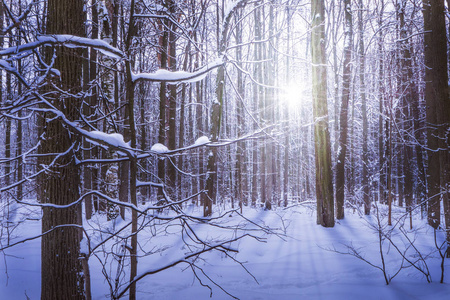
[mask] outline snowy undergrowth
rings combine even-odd
[[[413,216],[414,230],[410,231],[408,226],[402,227],[425,260],[431,275],[432,283],[428,283],[424,275],[412,267],[404,268],[387,287],[380,271],[354,256],[338,254],[329,248],[344,252],[352,245],[363,257],[375,265],[380,265],[379,238],[372,225],[378,222],[375,214],[362,216],[352,210],[346,210],[346,218],[338,222],[334,228],[326,228],[316,225],[316,215],[310,207],[298,205],[286,210],[281,208],[271,211],[245,207],[243,215],[254,223],[250,223],[235,212],[227,214],[225,209],[217,209],[215,216],[224,215],[218,222],[223,228],[239,225],[238,229],[230,230],[196,222],[191,224],[197,234],[203,239],[217,242],[246,232],[264,239],[263,242],[247,237],[229,245],[230,249],[239,249],[238,253],[230,252],[230,258],[224,252],[214,251],[203,254],[195,260],[197,279],[188,263],[183,263],[164,271],[144,278],[137,283],[138,299],[209,299],[210,290],[202,286],[198,279],[212,288],[212,299],[232,299],[221,288],[241,299],[448,299],[450,275],[440,285],[440,260],[435,246],[433,230],[417,215]],[[0,299],[39,299],[40,287],[40,239],[34,239],[5,250],[1,253],[0,272]],[[183,239],[182,226],[173,221],[169,227],[161,221],[147,225],[138,235],[141,246],[138,273],[163,266],[195,250],[196,245]],[[127,281],[128,267],[125,262],[123,269],[118,273],[117,255],[121,244],[111,240],[100,247],[90,259],[93,293],[93,299],[109,299],[111,291],[104,273],[115,279],[118,275],[122,285]],[[121,220],[113,222],[99,215],[84,225],[91,238],[91,247],[128,222]],[[26,214],[16,214],[15,218],[23,222],[11,237],[10,244],[41,233],[38,207],[31,218],[20,217]],[[403,260],[388,241],[383,242],[386,267],[390,275],[394,274]],[[412,249],[397,225],[389,235],[400,249],[408,249],[407,256],[414,260],[419,254]],[[192,206],[184,209],[188,215],[201,216],[201,208]],[[404,209],[395,209],[394,220],[402,220]],[[274,235],[265,231],[253,231],[257,225],[273,229]],[[450,261],[446,260],[445,265],[446,272],[450,273]],[[438,242],[443,242],[443,233],[438,233]],[[4,231],[1,237],[2,246],[6,243]],[[165,210],[160,215],[170,216],[171,212]],[[381,221],[386,221],[381,207]],[[244,262],[244,268],[234,260]],[[211,280],[219,284],[220,288],[212,284]],[[126,228],[120,235],[127,236]]]

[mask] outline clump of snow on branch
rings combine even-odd
[[[154,144],[151,148],[151,152],[152,151],[159,153],[167,153],[169,150],[166,146],[160,143],[158,143]]]
[[[139,74],[132,73],[132,80],[135,81],[141,80],[148,81],[155,81],[178,82],[196,82],[204,79],[211,70],[223,65],[223,58],[218,58],[211,62],[207,64],[201,68],[196,71],[192,72],[180,71],[170,71],[162,69],[158,70],[153,73],[137,73]]]
[[[90,142],[101,141],[112,146],[120,148],[130,148],[130,145],[124,141],[123,135],[122,135],[118,133],[110,133],[112,134],[105,133],[101,131],[92,131],[90,132],[86,132],[86,134],[89,138],[88,139]]]
[[[194,145],[202,145],[210,143],[210,141],[208,137],[206,136],[202,136],[200,137],[195,141]]]

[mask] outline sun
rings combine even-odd
[[[305,99],[307,92],[307,87],[306,83],[300,80],[290,82],[288,85],[282,87],[282,91],[281,93],[283,100],[284,103],[290,107],[298,107],[303,105],[305,101]]]

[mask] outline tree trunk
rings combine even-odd
[[[265,59],[264,55],[263,42],[262,44],[264,30],[262,29],[264,23],[262,20],[264,17],[263,7],[260,7],[255,10],[255,59],[257,63],[255,65],[255,76],[256,80],[259,84],[256,85],[256,93],[255,98],[257,100],[259,115],[259,121],[262,126],[266,126],[265,113],[265,90],[261,83],[263,83],[264,65],[263,60]],[[263,205],[267,204],[266,193],[267,191],[266,186],[267,182],[266,177],[267,172],[266,167],[266,150],[267,152],[266,143],[266,139],[263,139],[259,146],[260,152],[260,167],[259,171],[260,175],[260,200]]]
[[[168,101],[169,105],[169,118],[168,123],[169,127],[168,134],[168,148],[172,150],[172,149],[176,149],[177,125],[176,119],[177,97],[177,84],[168,84],[169,93],[169,97]],[[177,36],[175,32],[177,25],[173,22],[169,21],[168,45],[169,49],[168,62],[168,69],[171,71],[176,71],[177,66],[176,55],[176,42]],[[178,195],[179,189],[176,185],[176,161],[175,157],[170,158],[171,162],[168,163],[168,180],[167,185],[171,187],[172,193],[175,197]],[[171,18],[175,19],[176,17],[175,13],[176,5],[174,1],[167,1],[168,11]]]
[[[365,57],[364,34],[364,25],[363,14],[364,8],[362,0],[359,0],[358,15],[359,44],[359,70],[360,92],[362,104],[362,108],[363,136],[363,145],[362,149],[363,153],[362,162],[363,165],[362,180],[364,210],[365,215],[370,215],[371,204],[369,194],[369,174],[368,169],[369,165],[368,156],[368,127],[367,104],[366,96],[365,75]]]
[[[350,95],[350,87],[352,68],[351,60],[352,58],[353,36],[352,13],[350,0],[345,0],[344,3],[345,18],[344,39],[344,54],[343,69],[342,92],[340,115],[340,131],[338,156],[336,168],[336,197],[337,219],[344,219],[345,188],[345,165],[347,149],[348,125],[348,106]]]
[[[18,110],[17,130],[17,136],[16,145],[17,143],[16,156],[18,157],[22,156],[23,152],[23,141],[24,143],[23,134],[23,123],[22,118],[21,120],[23,114],[22,110]],[[24,165],[22,161],[18,161],[17,170],[17,181],[21,181],[23,179],[23,175]],[[17,199],[21,201],[23,197],[23,186],[21,183],[17,188]],[[22,84],[20,81],[18,84],[18,95],[22,95]],[[20,59],[18,62],[18,66],[17,68],[19,73],[22,73],[22,64]],[[0,81],[0,87],[1,85],[1,79]]]
[[[0,27],[3,31],[4,25],[4,14],[5,8],[2,1],[1,3],[0,1]],[[3,91],[3,72],[0,72],[0,105],[3,105],[4,98]],[[4,45],[4,34],[0,35],[0,45]],[[0,180],[0,185],[3,183],[1,179]],[[4,201],[3,200],[3,196],[1,200],[0,198],[0,202]],[[0,169],[0,172],[4,171]]]
[[[289,129],[285,131],[284,150],[284,163],[283,186],[283,203],[284,207],[288,207],[289,182],[289,166],[290,168],[289,162],[290,136],[289,132],[290,132],[289,128],[290,124],[289,115],[289,107],[286,103],[283,110],[284,114],[285,127]],[[288,5],[286,8],[287,27],[286,28],[287,32],[286,51],[287,55],[286,56],[286,82],[289,82],[290,62],[290,50],[291,52],[290,41],[291,37],[290,32],[291,21],[290,16],[290,10]]]
[[[221,129],[224,99],[225,75],[225,70],[223,65],[218,68],[216,80],[216,99],[212,105],[210,115],[210,139],[213,143],[218,141]],[[212,203],[216,203],[217,187],[217,148],[215,147],[209,150],[208,157],[207,170],[206,187],[207,191],[203,198],[204,212],[204,217],[211,216],[212,212]],[[231,19],[234,14],[245,2],[241,2],[238,6],[234,7],[226,16],[223,16],[223,22],[221,34],[218,37],[218,46],[219,56],[225,53],[229,27],[231,24]]]
[[[311,38],[312,72],[312,88],[313,104],[315,147],[316,181],[317,213],[317,222],[325,227],[334,227],[334,202],[333,187],[331,165],[331,151],[330,138],[328,126],[327,87],[327,66],[325,44],[325,12],[323,0],[313,0],[311,4],[312,27]]]
[[[447,158],[448,154],[448,141],[445,141],[445,131],[448,127],[448,120],[450,112],[448,110],[449,103],[447,64],[447,55],[446,32],[444,14],[445,7],[443,0],[425,0],[423,3],[424,28],[425,32],[424,36],[425,74],[425,93],[426,109],[427,133],[428,159],[427,177],[428,179],[428,223],[434,228],[438,228],[440,221],[440,189],[445,187],[448,183],[444,174],[450,172]],[[443,140],[438,139],[440,135]]]
[[[276,203],[274,196],[274,173],[275,169],[274,158],[276,155],[272,139],[270,138],[266,138],[266,142],[264,146],[264,152],[265,177],[264,175],[265,182],[264,187],[265,191],[264,203],[264,209],[269,210],[272,208],[272,203]],[[274,63],[274,55],[272,47],[269,46],[265,54],[267,60],[264,71],[264,83],[268,86],[274,86],[275,69],[273,65]],[[264,99],[263,120],[268,125],[273,123],[274,90],[272,88],[268,88],[264,93]],[[270,4],[269,11],[269,20],[268,29],[269,37],[273,37],[274,25],[274,17],[273,6]]]
[[[242,209],[243,205],[248,205],[248,201],[246,197],[244,199],[244,186],[243,181],[245,176],[241,175],[244,172],[243,163],[245,156],[245,141],[239,141],[237,144],[236,154],[235,158],[236,162],[236,181],[235,198],[238,199],[241,212],[242,214]],[[243,74],[239,69],[237,72],[237,84],[238,100],[236,105],[237,125],[237,136],[240,137],[244,134],[244,105],[243,101],[245,98],[245,92]],[[242,36],[243,30],[241,22],[239,22],[240,16],[236,20],[236,44],[242,44]],[[237,46],[236,51],[236,60],[241,68],[242,66],[242,48]]]
[[[404,187],[404,192],[405,204],[409,212],[411,208],[413,197],[413,166],[409,163],[413,157],[413,146],[410,146],[413,142],[409,136],[408,131],[414,126],[411,111],[414,102],[413,97],[417,97],[417,95],[414,91],[415,87],[412,68],[410,48],[410,42],[407,38],[408,32],[405,23],[405,11],[406,1],[403,0],[399,11],[400,25],[400,39],[402,42],[400,43],[401,49],[401,77],[402,75],[401,85],[405,91],[403,101],[403,109],[402,113],[405,119],[403,123],[403,136],[404,142],[403,149]]]
[[[41,247],[41,299],[84,299],[84,279],[81,262],[79,258],[80,244],[82,232],[76,225],[80,225],[80,212],[81,206],[77,204],[65,209],[58,209],[50,207],[43,207],[42,232],[50,232],[43,235]],[[79,142],[79,138],[67,130],[60,120],[49,115],[44,121],[43,128],[45,138],[41,140],[40,153],[66,153],[51,166],[52,172],[46,172],[42,181],[40,202],[61,205],[66,205],[75,201],[79,198],[79,189],[80,185],[79,170],[76,164],[75,150]],[[84,1],[80,0],[65,1],[48,0],[48,9],[47,34],[72,34],[80,36],[84,35],[83,12]],[[74,95],[79,92],[82,85],[82,64],[80,60],[83,50],[58,47],[56,51],[57,56],[53,68],[58,69],[61,74],[60,82],[54,82],[65,90],[70,90],[70,94]],[[57,108],[71,121],[79,119],[79,105],[81,100],[60,93],[50,102]],[[52,160],[44,156],[40,162],[47,166]],[[53,55],[50,49],[47,54],[48,59]]]
[[[449,202],[450,178],[450,105],[448,81],[446,30],[445,23],[445,7],[444,0],[425,0],[423,13],[425,34],[424,39],[426,73],[425,74],[425,83],[426,118],[428,125],[427,135],[428,143],[428,166],[427,170],[428,184],[428,199],[429,203],[428,216],[428,222],[432,227],[437,228],[440,223],[440,202],[441,198],[438,194],[442,190],[442,198],[444,202],[444,210],[447,234],[447,250],[450,249],[450,206]],[[450,257],[449,251],[446,257]]]
[[[11,136],[12,122],[11,118],[6,118],[5,125],[5,157],[7,162],[5,164],[5,185],[8,186],[13,180],[11,177],[11,161],[9,160],[11,157]],[[6,72],[6,105],[11,105],[13,100],[12,81],[12,77],[10,72]],[[8,44],[11,48],[13,45],[12,34],[9,38]]]
[[[378,94],[379,102],[379,123],[378,138],[379,180],[378,190],[380,203],[386,203],[386,158],[385,151],[386,145],[385,141],[384,118],[383,116],[386,114],[385,105],[385,77],[383,39],[383,29],[382,31],[383,24],[384,4],[384,0],[381,0],[379,11],[378,26],[378,30],[379,34],[378,39],[378,51],[379,61],[378,84],[379,96]]]
[[[137,139],[135,119],[134,109],[135,97],[134,93],[135,85],[132,79],[132,61],[130,58],[126,63],[126,75],[125,79],[126,97],[126,107],[128,119],[129,129],[130,146],[134,149],[137,145]],[[131,281],[136,277],[137,273],[138,255],[137,257],[138,243],[138,216],[136,210],[131,210],[131,223],[130,266],[130,275],[129,280]],[[129,156],[129,191],[130,203],[135,206],[137,206],[137,174],[138,170],[137,165],[137,158],[134,156]],[[132,0],[130,4],[130,14],[128,34],[125,44],[125,50],[129,59],[132,55],[131,51],[133,40],[137,33],[136,30],[137,30],[134,16],[135,12],[135,1]],[[130,286],[129,299],[132,300],[136,300],[136,283],[134,283]]]
[[[158,143],[165,145],[166,143],[166,122],[167,90],[167,86],[165,82],[160,82],[159,99],[159,124]],[[160,50],[159,56],[160,60],[160,69],[167,69],[168,46],[169,40],[168,33],[165,29],[168,25],[167,19],[162,19],[163,24],[160,24],[160,28],[163,32],[163,33],[159,40]],[[164,183],[166,174],[165,164],[165,160],[161,159],[158,159],[158,176],[160,180]],[[163,193],[161,189],[158,189],[158,200],[161,200],[163,197]]]

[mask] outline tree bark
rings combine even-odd
[[[412,205],[413,191],[413,165],[409,163],[413,157],[413,142],[407,133],[409,129],[414,127],[412,112],[414,101],[413,97],[417,97],[417,93],[414,91],[416,87],[415,86],[413,75],[410,48],[410,41],[407,37],[408,34],[405,22],[405,11],[406,1],[402,0],[399,13],[400,39],[402,42],[400,43],[401,51],[401,87],[404,92],[402,114],[405,119],[403,123],[403,137],[404,143],[402,151],[403,152],[404,192],[405,204],[408,210],[410,211]]]
[[[352,57],[353,37],[352,12],[351,7],[351,0],[344,0],[345,23],[344,34],[344,54],[343,69],[342,92],[340,115],[340,131],[338,157],[336,168],[336,197],[337,219],[344,219],[345,188],[346,181],[345,170],[345,165],[347,149],[348,125],[348,106],[350,95],[350,86],[352,70],[352,65],[351,61]]]
[[[167,120],[166,116],[167,98],[167,86],[165,82],[160,82],[159,99],[159,122],[158,143],[165,145],[167,136],[166,131],[166,124]],[[160,61],[160,69],[167,69],[168,45],[169,41],[167,40],[169,39],[167,30],[165,29],[168,25],[167,19],[163,19],[159,27],[163,33],[159,40],[160,51],[159,55]],[[160,180],[164,183],[165,182],[166,172],[165,166],[166,164],[164,159],[158,159],[158,176]],[[158,200],[163,199],[163,193],[161,189],[158,189]]]
[[[331,153],[330,136],[328,126],[327,84],[327,75],[325,43],[325,12],[323,0],[312,0],[311,5],[312,26],[311,39],[312,71],[312,90],[313,102],[315,153],[316,177],[317,215],[317,222],[325,227],[333,227],[335,222],[334,219],[334,202],[333,187],[331,165]]]
[[[368,169],[369,165],[368,156],[368,127],[367,104],[366,96],[365,73],[365,55],[364,32],[364,25],[363,14],[364,8],[362,0],[359,0],[358,15],[359,44],[359,70],[360,92],[362,104],[362,111],[363,133],[362,162],[363,166],[362,177],[363,199],[364,205],[364,211],[365,215],[370,215],[371,204],[369,192],[369,174]]]
[[[168,84],[169,93],[169,97],[168,101],[169,105],[169,118],[168,122],[169,126],[168,137],[168,149],[175,149],[177,145],[176,144],[177,128],[176,124],[177,92],[177,84]],[[168,44],[169,49],[168,62],[168,69],[171,71],[176,71],[177,67],[176,54],[176,44],[177,36],[175,31],[178,25],[170,21],[169,23]],[[179,189],[177,186],[176,179],[176,161],[175,157],[170,158],[171,162],[168,163],[168,186],[170,186],[174,196],[178,195]],[[176,19],[175,11],[177,6],[173,0],[171,1],[167,1],[168,10],[169,14],[172,19]]]
[[[448,177],[446,173],[450,172],[448,161],[448,135],[450,134],[445,132],[449,125],[448,121],[450,113],[448,109],[449,105],[448,77],[447,70],[447,54],[446,33],[444,13],[445,8],[443,0],[435,0],[437,1],[425,0],[423,4],[424,30],[425,30],[424,38],[425,72],[425,90],[427,133],[428,159],[427,175],[428,181],[428,222],[433,228],[437,228],[440,224],[440,202],[441,198],[439,195],[441,188],[445,189],[448,184]]]
[[[379,96],[378,94],[379,102],[379,121],[378,139],[379,179],[378,189],[379,199],[379,203],[386,203],[386,158],[385,151],[386,145],[384,123],[384,115],[386,114],[385,105],[385,71],[384,64],[383,31],[382,29],[383,25],[384,4],[384,0],[381,0],[378,15],[378,53],[379,59],[378,84]]]
[[[440,203],[441,197],[437,196],[442,190],[442,197],[444,208],[447,236],[447,257],[450,257],[450,205],[449,201],[450,181],[450,105],[448,81],[447,54],[447,37],[445,23],[445,7],[444,0],[437,0],[435,1],[427,0],[423,2],[424,8],[423,12],[425,33],[424,37],[425,59],[426,70],[425,77],[425,92],[426,110],[428,149],[428,166],[427,170],[428,184],[428,199],[429,203],[428,216],[428,222],[432,227],[437,228],[440,223]]]
[[[235,194],[235,198],[238,199],[241,212],[242,214],[242,209],[243,205],[248,205],[248,199],[245,197],[244,199],[244,191],[245,187],[243,181],[246,177],[241,174],[244,172],[243,164],[245,156],[245,141],[239,141],[237,144],[236,154],[235,158],[236,162],[236,173],[235,180],[236,185]],[[244,105],[242,102],[245,97],[245,92],[243,74],[241,70],[237,70],[237,92],[239,98],[236,105],[237,125],[237,134],[240,138],[244,133]],[[242,44],[243,25],[236,19],[236,44]],[[242,67],[242,48],[237,46],[236,51],[236,59],[240,67]]]
[[[82,230],[76,225],[81,225],[80,214],[81,205],[77,204],[65,209],[47,207],[43,207],[42,232],[50,232],[43,235],[41,246],[41,299],[84,299],[84,278],[79,257],[80,253],[80,242],[82,235]],[[40,202],[59,205],[66,205],[75,201],[79,198],[79,189],[80,185],[79,170],[75,163],[77,145],[80,141],[78,137],[67,130],[60,120],[49,115],[44,119],[43,128],[45,138],[41,140],[40,153],[66,153],[53,164],[50,171],[46,172],[42,181]],[[84,35],[83,10],[84,1],[80,0],[62,1],[56,0],[48,0],[48,11],[47,34],[72,34],[80,36]],[[53,67],[61,72],[60,82],[55,82],[61,89],[70,91],[71,96],[78,93],[82,85],[82,64],[80,60],[82,56],[82,50],[59,47],[55,50],[57,56]],[[80,99],[60,93],[56,97],[50,100],[52,104],[63,113],[70,120],[78,120]],[[41,164],[46,165],[51,164],[51,159],[45,157],[41,159]],[[49,50],[46,58],[51,57],[53,51]]]
[[[130,58],[126,63],[126,75],[125,79],[126,97],[126,107],[128,118],[130,145],[132,149],[136,148],[137,144],[137,139],[135,119],[134,108],[135,98],[134,96],[135,84],[132,79],[132,61]],[[138,258],[137,254],[138,248],[138,216],[136,210],[131,210],[131,223],[130,266],[130,282],[136,277],[137,273]],[[137,157],[133,156],[129,156],[129,189],[130,203],[137,207],[137,174],[138,170],[137,163]],[[132,55],[131,49],[132,47],[133,39],[137,33],[137,29],[134,15],[135,13],[135,1],[131,0],[130,7],[130,13],[128,34],[125,44],[125,50],[129,59]],[[130,286],[129,299],[132,300],[136,300],[136,283],[134,283]]]

